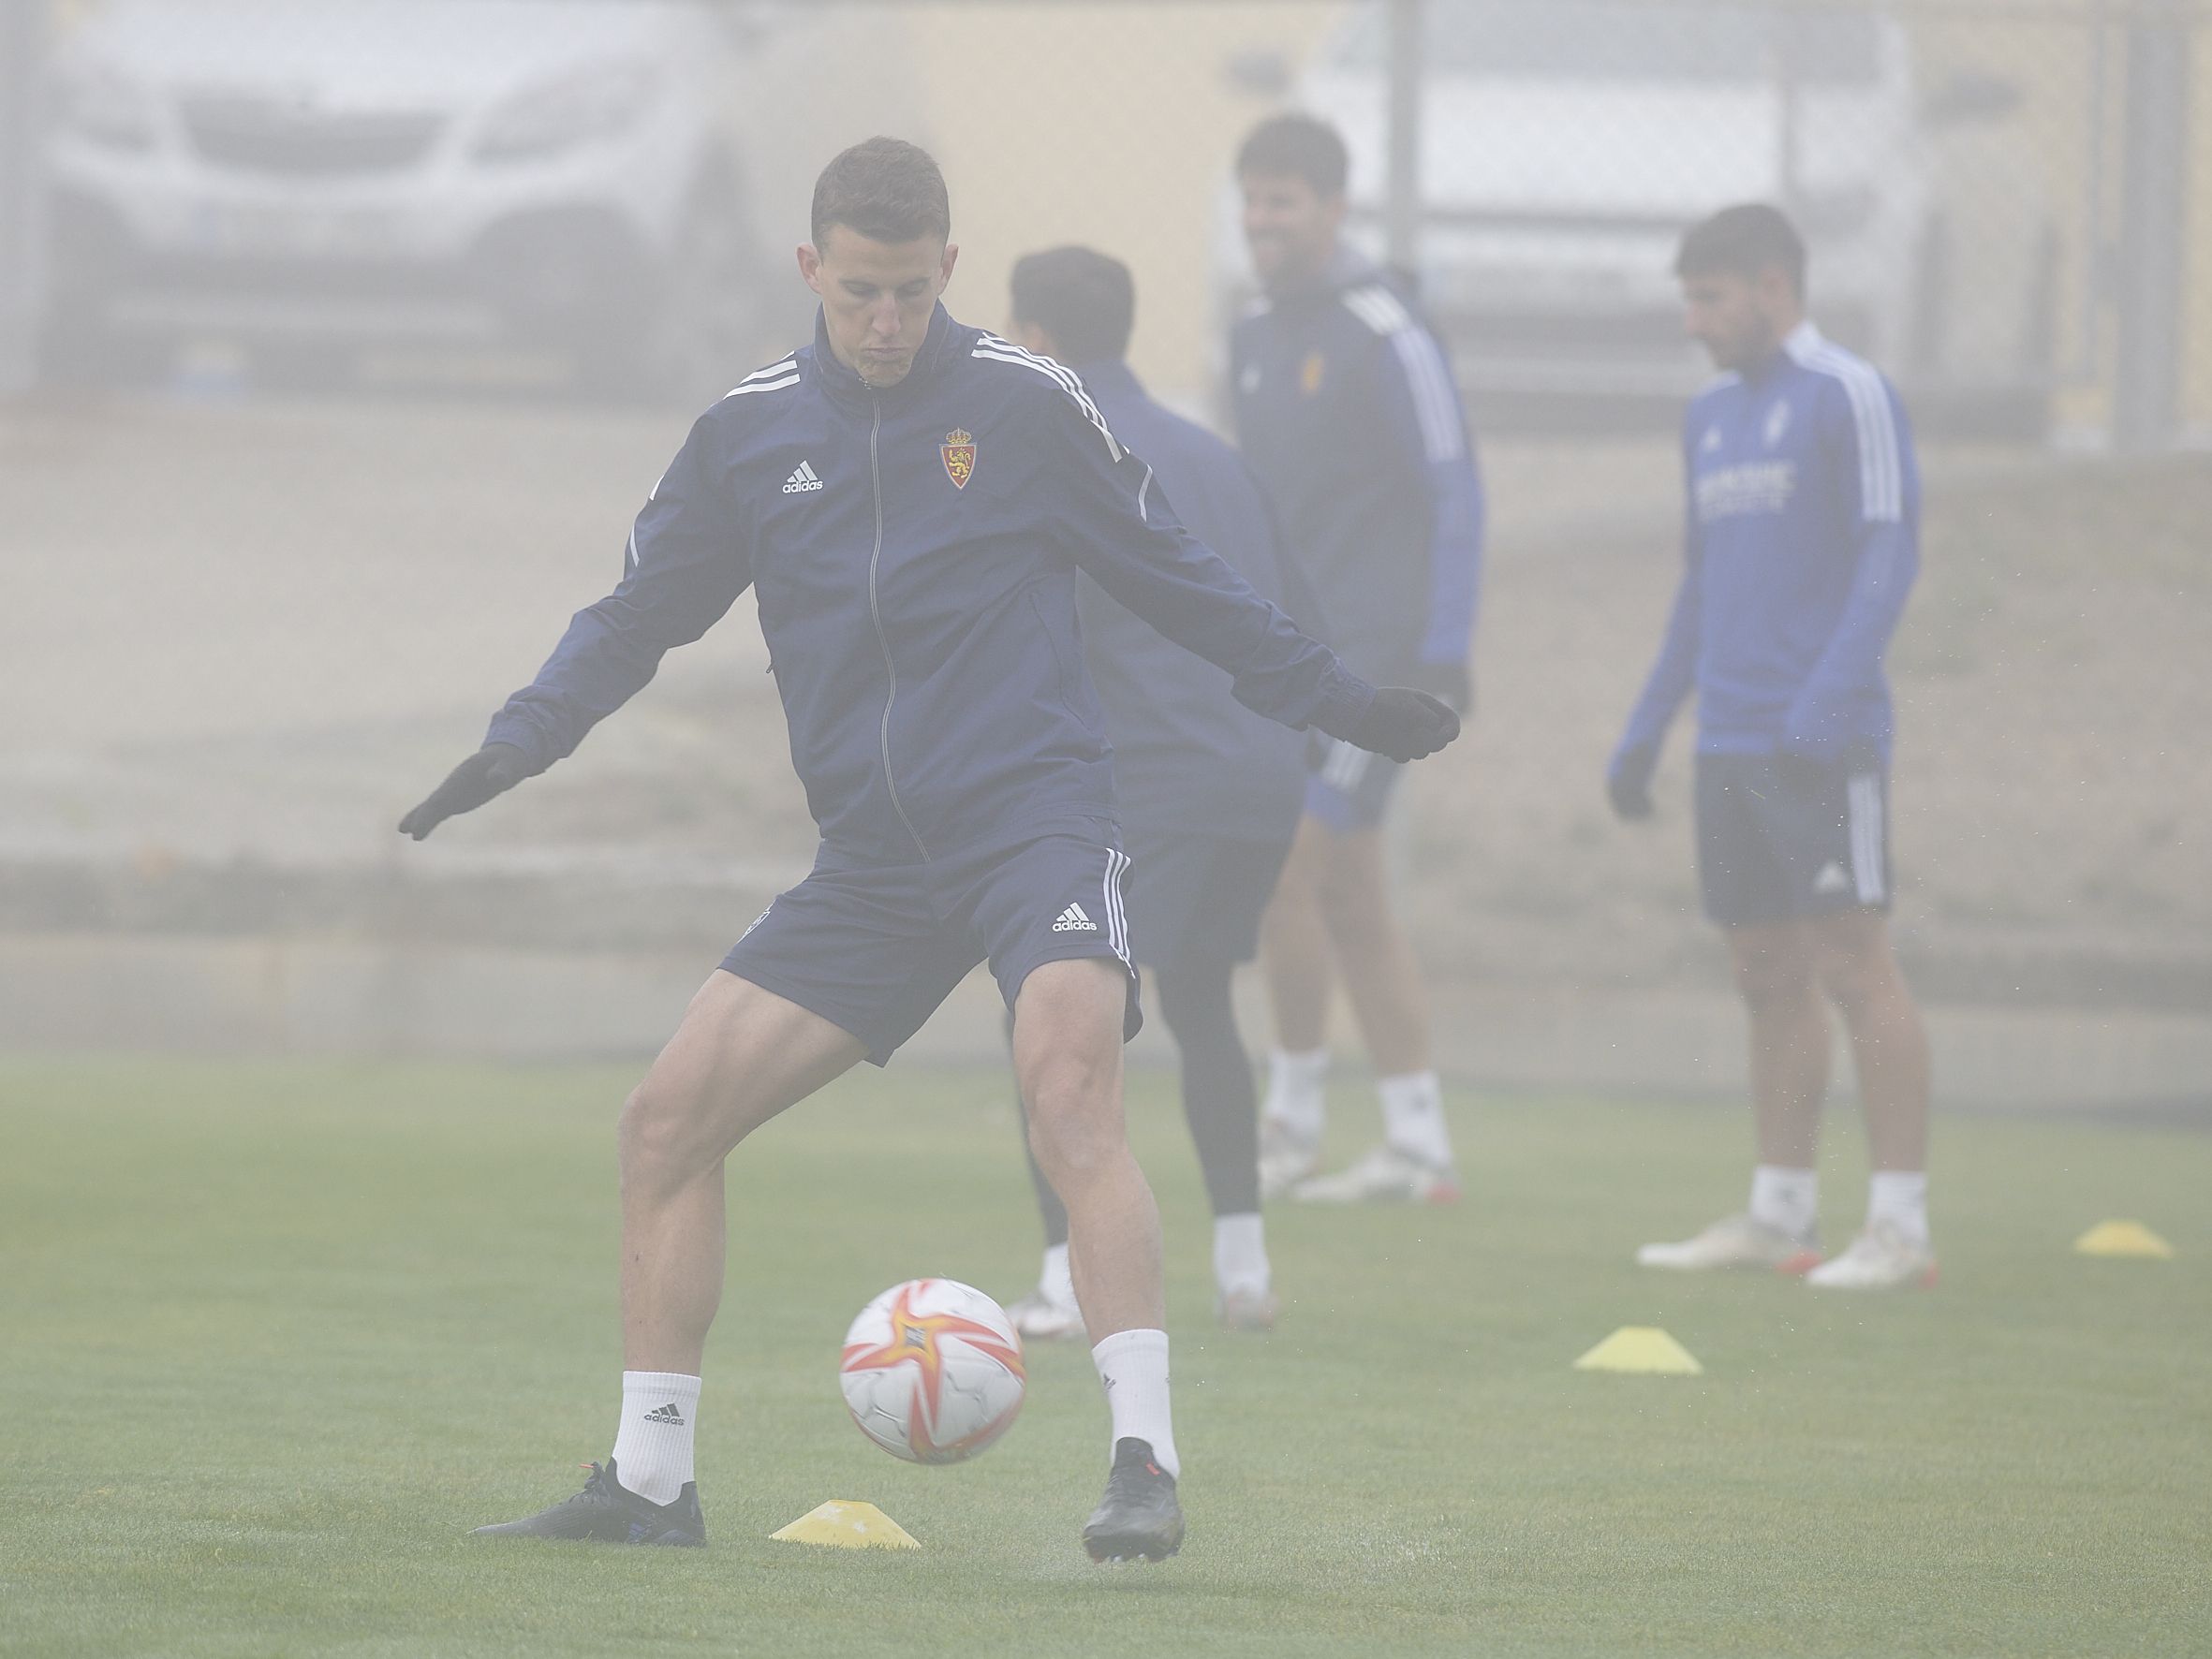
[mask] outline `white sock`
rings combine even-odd
[[[1377,1085],[1381,1101],[1387,1144],[1435,1168],[1449,1168],[1453,1163],[1453,1148],[1441,1104],[1439,1079],[1434,1070],[1379,1079]]]
[[[1817,1173],[1814,1169],[1760,1165],[1753,1171],[1749,1206],[1751,1219],[1799,1240],[1810,1237],[1817,1220]]]
[[[1179,1477],[1179,1461],[1173,1440],[1170,1402],[1169,1338],[1161,1329],[1130,1329],[1110,1335],[1093,1347],[1093,1357],[1105,1389],[1111,1416],[1110,1459],[1120,1439],[1133,1437],[1145,1441],[1151,1446],[1155,1461],[1170,1475]]]
[[[1264,1118],[1280,1123],[1305,1139],[1319,1140],[1325,1124],[1325,1086],[1329,1057],[1326,1048],[1308,1051],[1270,1050],[1269,1083],[1262,1110]]]
[[[1078,1306],[1072,1281],[1068,1244],[1064,1242],[1047,1247],[1044,1251],[1038,1293],[1056,1306],[1072,1309]]]
[[[1271,1270],[1265,1249],[1262,1216],[1257,1212],[1220,1215],[1215,1219],[1213,1259],[1217,1288],[1223,1295],[1237,1294],[1266,1295],[1271,1284]]]
[[[1927,1178],[1924,1172],[1876,1171],[1871,1175],[1867,1218],[1869,1226],[1886,1221],[1918,1245],[1926,1246],[1930,1238],[1926,1206]]]
[[[612,1454],[618,1480],[625,1489],[661,1505],[675,1501],[685,1485],[694,1479],[694,1433],[701,1383],[699,1377],[675,1373],[624,1372],[622,1412]]]

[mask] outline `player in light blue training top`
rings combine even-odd
[[[1624,820],[1651,815],[1650,785],[1666,728],[1686,697],[1697,693],[1696,817],[1705,910],[1726,932],[1749,1015],[1758,1156],[1748,1210],[1683,1242],[1644,1246],[1638,1260],[1658,1268],[1778,1267],[1825,1287],[1869,1288],[1932,1282],[1936,1270],[1925,1211],[1928,1043],[1890,946],[1886,807],[1893,718],[1883,660],[1918,568],[1919,477],[1906,413],[1892,386],[1868,363],[1825,340],[1805,316],[1806,249],[1785,215],[1769,206],[1727,208],[1687,233],[1677,260],[1690,331],[1725,373],[1689,405],[1684,428],[1687,565],[1659,655],[1609,768],[1609,796]],[[1822,1264],[1816,1238],[1815,1151],[1831,1056],[1823,995],[1844,1016],[1865,1105],[1874,1171],[1866,1226],[1848,1250]]]

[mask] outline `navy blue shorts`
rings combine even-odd
[[[1376,828],[1382,822],[1404,766],[1342,740],[1317,737],[1309,748],[1309,767],[1305,811],[1335,832],[1345,833]]]
[[[840,859],[825,848],[804,882],[776,898],[723,961],[721,967],[826,1019],[859,1038],[878,1066],[913,1035],[976,963],[987,961],[1010,1010],[1027,975],[1048,962],[1095,956],[1119,962],[1129,976],[1124,1039],[1139,1030],[1138,979],[1130,955],[1121,884],[1130,862],[1111,822],[1054,831],[988,852],[947,855],[913,865],[859,864]]]
[[[1231,964],[1250,960],[1256,953],[1261,918],[1274,892],[1290,846],[1288,841],[1264,841],[1190,831],[1130,835],[1135,856],[1127,897],[1136,960],[1156,969],[1181,964]]]
[[[1696,764],[1696,814],[1701,883],[1706,914],[1726,927],[1786,920],[1858,909],[1888,910],[1890,901],[1886,771],[1878,763],[1855,768],[1754,755],[1699,754]]]

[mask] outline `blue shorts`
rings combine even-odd
[[[1696,763],[1696,814],[1701,883],[1706,915],[1724,927],[1780,921],[1858,909],[1888,909],[1887,774],[1879,763],[1855,768],[1757,755],[1699,754]]]
[[[975,964],[987,960],[1010,1010],[1027,975],[1045,962],[1087,956],[1119,962],[1128,976],[1124,1040],[1140,1028],[1137,972],[1129,953],[1121,883],[1129,864],[1113,824],[1097,822],[1050,832],[990,851],[948,855],[912,865],[863,864],[842,859],[825,847],[805,881],[775,899],[722,962],[723,968],[805,1008],[857,1036],[878,1066],[914,1035]]]
[[[1402,765],[1344,741],[1318,737],[1309,748],[1309,766],[1305,812],[1339,834],[1376,828],[1383,821],[1396,784],[1404,770]]]
[[[1290,849],[1290,842],[1246,839],[1197,831],[1145,832],[1132,829],[1135,859],[1128,894],[1135,958],[1155,970],[1187,964],[1196,967],[1246,962],[1255,956],[1261,918],[1275,890]]]

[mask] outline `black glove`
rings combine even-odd
[[[448,817],[476,809],[532,774],[525,752],[515,745],[494,741],[465,759],[422,801],[399,821],[398,830],[419,842]]]
[[[1401,763],[1422,758],[1441,750],[1460,734],[1460,720],[1448,705],[1424,692],[1399,687],[1379,688],[1373,702],[1347,738],[1351,743]]]
[[[1463,717],[1473,710],[1475,699],[1469,665],[1465,660],[1448,663],[1423,663],[1416,666],[1408,677],[1411,687],[1438,698]]]
[[[1649,787],[1659,761],[1658,745],[1643,745],[1619,752],[1615,757],[1607,772],[1607,792],[1615,814],[1624,821],[1639,821],[1652,817],[1655,809]]]

